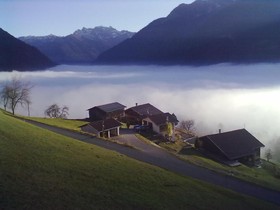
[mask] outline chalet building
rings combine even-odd
[[[149,116],[160,114],[163,114],[163,112],[152,105],[148,103],[146,104],[138,105],[137,103],[136,106],[130,108],[125,111],[125,115],[128,122],[129,121],[130,124],[135,124],[133,125],[139,124],[141,125],[143,120]]]
[[[119,136],[120,132],[121,123],[116,120],[111,118],[112,119],[108,119],[91,122],[88,124],[84,125],[80,127],[82,131],[89,133],[95,134],[97,137],[101,137],[110,138],[114,136]]]
[[[170,123],[172,124],[173,131],[178,123],[177,117],[173,114],[172,115],[169,113],[162,113],[160,114],[153,115],[151,116],[147,116],[147,117],[143,119],[143,124],[146,125],[147,125],[155,132],[162,135],[162,136],[166,136],[167,134],[167,124]]]
[[[115,102],[113,103],[107,104],[93,107],[89,109],[88,108],[89,114],[89,119],[93,121],[100,120],[104,120],[112,118],[115,119],[119,119],[125,116],[125,111],[123,110],[127,107],[117,102]]]
[[[232,165],[238,165],[239,162],[250,165],[259,165],[260,161],[260,149],[265,146],[257,139],[252,135],[245,129],[241,129],[233,131],[211,135],[204,136],[199,138],[198,139],[195,144],[196,147],[204,150],[213,155],[223,162]]]

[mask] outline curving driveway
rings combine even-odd
[[[258,185],[243,181],[228,175],[222,175],[201,167],[194,165],[188,163],[179,159],[175,156],[160,148],[144,142],[138,139],[132,132],[128,131],[120,136],[115,138],[115,140],[124,143],[129,144],[138,149],[130,147],[124,146],[109,141],[105,141],[97,138],[67,130],[31,121],[27,121],[30,123],[68,137],[102,147],[111,150],[116,151],[127,156],[135,159],[144,162],[154,165],[181,175],[187,176],[216,185],[227,188],[234,191],[268,201],[276,204],[280,206],[280,192],[262,187]]]
[[[112,140],[117,142],[123,144],[129,145],[135,148],[136,149],[140,150],[144,152],[148,152],[150,153],[155,152],[155,151],[157,148],[157,146],[153,146],[152,144],[149,144],[139,139],[134,135],[137,133],[130,129],[121,129],[120,132],[120,136],[114,137],[113,136]]]

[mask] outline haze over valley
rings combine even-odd
[[[19,75],[25,80],[31,81],[35,86],[32,95],[31,115],[44,117],[44,111],[51,102],[69,106],[70,118],[84,118],[88,117],[87,109],[95,105],[99,105],[117,101],[129,107],[140,103],[150,103],[167,112],[175,113],[179,120],[191,119],[195,120],[198,136],[210,133],[217,133],[219,129],[226,131],[245,128],[256,136],[270,148],[272,143],[279,142],[280,133],[277,125],[280,123],[280,113],[279,109],[280,101],[279,64],[234,65],[228,64],[215,65],[199,67],[181,66],[166,67],[160,66],[76,66],[64,65],[38,72],[24,72],[0,73],[0,81],[5,81],[13,75]],[[19,114],[27,115],[27,109],[17,110]]]

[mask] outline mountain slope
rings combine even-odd
[[[46,68],[53,66],[55,64],[51,61],[37,49],[17,39],[2,29],[0,27],[0,71],[23,70],[32,70]]]
[[[162,18],[155,20],[136,34],[132,38],[101,54],[97,60],[99,63],[147,63],[170,64],[204,64],[224,62],[240,62],[244,63],[249,62],[280,61],[280,2],[276,0],[198,0],[190,4],[181,4],[170,13],[166,18]]]
[[[102,26],[91,29],[85,28],[76,31],[72,34],[64,37],[60,37],[52,35],[48,36],[38,37],[31,36],[27,37],[20,37],[19,39],[29,44],[38,48],[45,54],[54,61],[61,64],[67,64],[90,63],[97,58],[99,54],[112,47],[129,38],[135,34],[127,31],[119,31],[111,27],[100,27]]]

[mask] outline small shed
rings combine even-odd
[[[80,127],[82,131],[89,133],[92,133],[98,136],[99,137],[103,137],[110,138],[114,136],[119,136],[120,132],[121,123],[116,120],[111,118],[111,119],[102,120],[98,121],[91,122],[87,124]]]
[[[210,153],[218,157],[223,160],[228,161],[237,161],[251,165],[258,165],[260,161],[260,149],[265,146],[257,139],[245,129],[239,129],[241,130],[236,130],[228,132],[220,133],[201,137],[196,141],[195,146],[198,148],[205,150]]]
[[[113,102],[115,103],[112,103],[96,106],[89,109],[88,108],[89,114],[89,118],[92,120],[103,120],[112,118],[117,119],[119,119],[125,116],[125,108],[127,107],[117,102]]]

